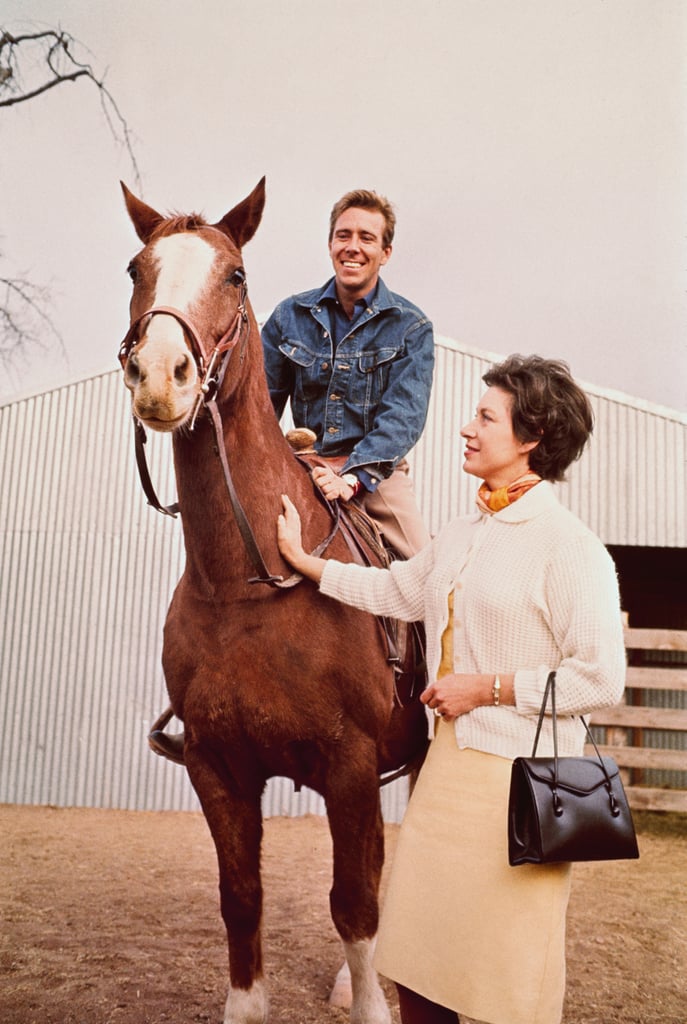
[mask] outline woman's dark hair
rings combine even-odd
[[[502,362],[491,367],[482,379],[487,385],[500,388],[512,396],[512,422],[514,435],[520,442],[539,441],[538,445],[529,453],[529,465],[532,471],[549,481],[560,481],[571,463],[580,457],[594,426],[593,412],[588,397],[573,379],[566,363],[537,356],[512,355]]]

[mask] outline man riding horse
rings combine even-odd
[[[334,273],[324,286],[289,297],[277,306],[261,331],[268,388],[278,418],[289,400],[295,426],[313,431],[313,446],[324,464],[313,469],[313,479],[328,500],[348,502],[355,498],[377,525],[387,545],[400,557],[408,558],[428,543],[429,535],[418,508],[405,456],[417,442],[426,422],[434,364],[433,325],[418,307],[388,289],[378,274],[391,257],[396,218],[389,200],[373,191],[357,190],[346,193],[331,210],[328,245]],[[153,751],[183,765],[183,733],[171,735],[156,727],[148,738]]]

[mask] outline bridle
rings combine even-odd
[[[132,322],[128,331],[120,346],[118,358],[123,370],[125,370],[130,356],[138,340],[139,328],[143,321],[159,314],[165,314],[173,317],[182,326],[194,360],[200,381],[200,392],[191,418],[189,430],[193,430],[197,416],[202,406],[214,400],[224,377],[228,363],[228,357],[241,339],[242,329],[249,324],[246,307],[247,289],[245,277],[242,271],[235,271],[239,286],[239,300],[235,318],[207,357],[198,332],[190,318],[174,307],[162,306],[153,307],[142,314]],[[246,331],[242,341],[240,358],[242,359],[248,332]]]
[[[244,273],[238,270],[239,301],[235,318],[207,357],[199,333],[190,318],[174,307],[162,306],[152,307],[133,321],[119,348],[118,359],[124,372],[138,340],[140,324],[156,315],[163,314],[171,316],[181,325],[197,370],[200,382],[200,390],[190,421],[189,430],[193,430],[198,416],[203,408],[208,412],[213,426],[215,438],[215,450],[220,459],[226,486],[239,531],[257,574],[248,583],[264,583],[276,588],[290,588],[302,580],[301,574],[294,573],[287,578],[269,572],[247,517],[235,489],[227,457],[221,415],[216,401],[233,351],[239,346],[239,357],[242,362],[249,331],[248,316],[246,306],[247,290]],[[149,504],[163,514],[175,518],[179,512],[179,504],[163,505],[158,499],[148,468],[145,453],[146,435],[142,421],[133,413],[135,433],[135,452],[140,481]],[[339,528],[339,508],[337,503],[328,503],[316,487],[318,494],[329,511],[334,523],[331,533],[312,553],[319,556],[328,546]]]

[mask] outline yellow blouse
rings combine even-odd
[[[447,624],[441,638],[441,657],[437,677],[439,679],[454,672],[454,591],[450,591],[448,595],[448,619]]]

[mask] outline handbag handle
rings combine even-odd
[[[552,790],[554,812],[556,816],[561,816],[563,811],[558,792],[558,758],[557,725],[555,694],[555,683],[556,671],[551,671],[548,676],[543,698],[539,713],[531,757],[535,757],[549,695],[551,696],[551,710],[554,756],[554,780]],[[605,779],[605,785],[608,792],[611,812],[614,817],[618,816],[620,812],[613,790],[611,778],[587,723],[583,716],[579,716],[586,732],[587,737],[593,746]]]

